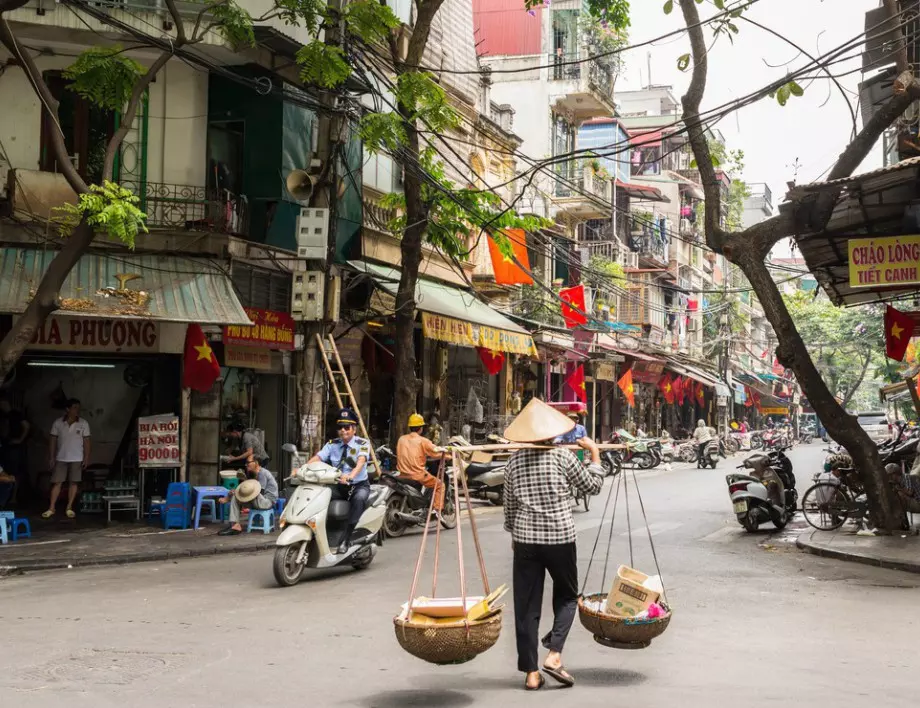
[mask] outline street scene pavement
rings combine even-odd
[[[743,452],[709,471],[683,464],[637,473],[674,618],[667,632],[644,651],[620,651],[599,646],[576,620],[563,658],[577,681],[575,688],[523,692],[523,676],[516,672],[512,611],[506,607],[502,636],[494,648],[466,665],[435,667],[401,651],[391,621],[408,595],[421,533],[386,542],[370,569],[315,572],[291,589],[275,587],[270,554],[265,552],[32,573],[0,579],[1,657],[0,704],[20,708],[126,706],[305,705],[370,707],[500,705],[600,706],[833,705],[843,702],[902,707],[916,692],[910,653],[917,636],[916,599],[920,576],[804,554],[794,544],[805,528],[798,518],[780,535],[767,524],[759,534],[745,533],[733,516],[723,476],[743,460]],[[511,550],[499,507],[477,509],[488,574],[493,587],[511,580]],[[594,544],[610,480],[587,512],[576,512],[582,576]],[[819,443],[790,451],[801,491],[807,487],[824,454]],[[634,567],[653,574],[654,566],[645,530],[633,498]],[[443,539],[439,594],[456,591],[455,533]],[[629,563],[628,534],[622,507],[613,533],[610,566]],[[478,591],[479,576],[464,519],[470,592]],[[587,591],[601,592],[600,575],[593,573]],[[543,624],[548,629],[551,613],[547,596]]]

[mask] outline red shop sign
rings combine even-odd
[[[634,381],[642,383],[657,383],[662,375],[664,368],[664,362],[648,362],[636,361],[632,369]]]
[[[289,314],[274,311],[251,308],[244,308],[248,316],[255,325],[249,326],[232,325],[223,327],[223,340],[225,344],[230,344],[254,347],[263,347],[273,349],[294,350],[295,322]]]

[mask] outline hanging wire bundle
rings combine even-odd
[[[425,661],[440,665],[466,663],[493,646],[499,638],[502,620],[501,608],[485,608],[480,619],[472,619],[468,616],[431,622],[415,616],[412,612],[431,522],[434,517],[434,502],[437,495],[433,494],[423,535],[408,601],[403,613],[394,618],[395,631],[398,642],[405,651]],[[500,595],[499,591],[491,593],[466,479],[460,470],[456,453],[453,452],[453,477],[445,484],[445,458],[442,457],[437,476],[438,483],[449,493],[451,484],[455,500],[460,500],[458,477],[462,477],[462,489],[483,584],[485,599],[475,598],[488,606],[490,598]],[[472,601],[468,600],[464,567],[462,525],[459,518],[456,526],[461,596],[460,606],[466,611]],[[436,598],[440,548],[441,526],[437,523],[431,598]]]
[[[653,639],[661,635],[670,624],[672,613],[666,601],[663,583],[661,597],[658,602],[665,614],[655,617],[632,617],[613,614],[606,611],[608,593],[603,592],[584,595],[597,552],[612,497],[614,506],[610,515],[609,528],[601,582],[601,588],[606,588],[616,514],[622,488],[625,504],[629,550],[630,568],[634,568],[634,555],[627,474],[632,473],[632,482],[640,507],[657,573],[660,578],[661,573],[648,520],[634,470],[624,471],[619,467],[615,474],[616,481],[610,487],[578,602],[580,623],[593,635],[595,641],[607,647],[623,649],[642,649],[648,647]]]

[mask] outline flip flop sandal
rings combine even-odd
[[[43,512],[42,515],[41,515],[43,519],[49,519],[53,517],[55,512],[50,510]]]
[[[539,683],[535,686],[531,686],[527,685],[525,679],[525,684],[524,688],[528,691],[535,691],[539,690],[543,688],[545,684],[545,678],[540,673],[539,678]]]
[[[559,683],[566,687],[572,687],[575,683],[575,679],[566,671],[564,666],[562,666],[555,668],[548,667],[544,665],[542,669],[543,672],[550,676]]]
[[[67,518],[71,519],[75,518],[76,514],[73,510],[68,509],[65,513],[67,517]]]

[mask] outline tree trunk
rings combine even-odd
[[[887,531],[901,529],[902,517],[896,494],[887,480],[877,447],[857,422],[837,401],[815,366],[774,281],[763,260],[758,257],[758,252],[753,247],[735,246],[732,250],[733,262],[740,266],[758,297],[779,341],[777,357],[781,364],[795,373],[796,379],[816,413],[832,438],[845,447],[851,456],[865,488],[869,503],[879,527]]]
[[[427,210],[421,198],[421,183],[417,166],[405,170],[404,187],[406,203],[406,228],[401,239],[401,275],[396,299],[395,328],[395,397],[392,418],[390,422],[390,439],[394,446],[399,436],[407,431],[408,417],[416,411],[417,398],[420,382],[417,376],[417,360],[415,350],[416,288],[421,260],[423,239],[426,228]],[[420,141],[418,132],[414,125],[404,122],[407,134],[406,160],[417,163]],[[400,113],[407,114],[400,105]]]
[[[94,230],[82,221],[74,230],[59,253],[52,261],[23,315],[16,320],[11,330],[0,343],[0,382],[11,371],[49,315],[58,308],[58,296],[61,288],[68,275],[94,238]]]

